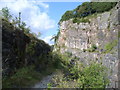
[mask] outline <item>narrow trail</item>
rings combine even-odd
[[[42,79],[39,83],[35,84],[32,88],[47,88],[47,84],[51,82],[51,80],[55,74],[55,73],[52,74],[47,76]]]

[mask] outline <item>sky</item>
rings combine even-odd
[[[21,16],[22,20],[23,21],[28,25],[26,26],[30,26],[31,32],[33,32],[37,34],[39,31],[41,34],[42,35],[38,38],[43,40],[47,43],[51,45],[54,44],[54,41],[51,41],[52,36],[57,34],[58,30],[58,23],[62,16],[67,10],[71,10],[75,9],[78,5],[82,4],[82,2],[40,2],[37,0],[31,0],[33,1],[27,0],[0,0],[0,10],[4,7],[8,6],[7,7],[9,8],[10,12],[13,16],[14,17],[18,17],[18,13],[21,12]]]

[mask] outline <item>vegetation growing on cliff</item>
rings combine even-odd
[[[105,52],[103,53],[109,53],[116,45],[117,47],[118,40],[114,40],[114,41],[106,44],[104,48],[105,48]]]
[[[69,59],[71,58],[67,56],[70,56],[67,53],[61,56],[66,58],[61,58],[62,62],[64,61],[63,66],[64,64],[64,69],[63,67],[62,71],[58,71],[57,73],[59,73],[53,77],[52,81],[53,82],[48,84],[50,88],[51,87],[55,87],[53,86],[60,88],[74,88],[72,87],[77,88],[105,88],[105,87],[109,82],[108,78],[107,77],[107,68],[101,64],[99,64],[95,62],[91,63],[90,65],[86,67],[78,60],[74,58],[74,61],[73,59]]]
[[[26,24],[24,22],[20,23],[19,19],[14,20],[14,18],[12,23],[8,20],[10,19],[6,19],[7,23],[2,26],[8,27],[7,28],[8,33],[9,31],[7,38],[13,35],[14,36],[12,31],[11,29],[15,28],[13,31],[15,30],[17,32],[16,30],[22,31],[21,34],[28,37],[30,41],[22,46],[22,49],[18,44],[23,43],[16,40],[20,40],[19,39],[15,40],[17,43],[16,47],[12,47],[13,52],[19,54],[21,54],[21,50],[23,49],[25,50],[24,55],[25,53],[25,57],[24,58],[19,60],[18,58],[20,57],[21,58],[23,54],[16,58],[9,59],[9,56],[7,61],[13,61],[18,62],[17,66],[20,66],[16,68],[13,64],[17,64],[16,63],[12,63],[9,67],[11,69],[12,64],[14,68],[11,70],[15,72],[10,75],[11,76],[5,76],[3,79],[3,88],[7,88],[7,87],[11,88],[15,87],[25,87],[30,86],[37,82],[41,80],[43,76],[48,75],[55,71],[56,69],[58,72],[58,76],[55,76],[53,80],[53,83],[48,83],[49,87],[54,87],[67,88],[71,87],[71,88],[75,87],[76,88],[105,88],[106,85],[108,85],[109,81],[107,76],[106,67],[101,64],[94,62],[91,64],[85,67],[85,65],[81,63],[77,57],[71,57],[72,55],[72,53],[64,53],[64,55],[59,53],[59,51],[55,52],[52,52],[51,47],[43,41],[38,39],[37,38],[35,34],[31,33],[29,28],[26,28]],[[74,11],[74,17],[71,16],[73,16],[73,12],[72,14],[71,11],[66,12],[65,16],[63,16],[68,18],[63,18],[63,20],[66,20],[72,18],[70,17],[74,18],[73,22],[76,23],[85,22],[89,22],[89,20],[84,18],[79,19],[80,17],[84,17],[94,13],[97,12],[97,13],[104,12],[103,8],[99,9],[98,8],[101,4],[96,6],[95,7],[93,3],[83,3],[82,6],[77,7]],[[105,47],[107,52],[111,50],[116,44],[116,42],[112,42],[114,43],[107,44]],[[93,44],[92,46],[88,51],[92,52],[96,51],[97,47],[97,46]],[[109,4],[105,8],[106,11],[111,9],[114,5],[113,3]],[[93,11],[87,12],[90,8],[88,9],[87,5],[89,5],[89,4],[93,7]],[[60,34],[60,29],[56,37],[54,37],[56,42]],[[14,22],[18,22],[17,25],[15,24],[14,23]],[[15,37],[16,38],[20,37],[19,36]],[[7,12],[9,11],[6,8]],[[23,46],[26,46],[24,49]],[[102,6],[106,5],[106,3]],[[19,23],[19,28],[18,26]],[[13,28],[10,27],[12,26]],[[21,39],[22,37],[19,38]],[[16,52],[13,51],[15,50]],[[60,71],[57,70],[59,69]],[[76,13],[75,11],[76,9]],[[22,61],[22,65],[21,63]]]
[[[120,31],[118,31],[118,38],[120,38]]]
[[[86,3],[82,3],[82,5],[80,5],[76,8],[75,9],[70,11],[66,11],[62,17],[59,23],[63,21],[70,20],[68,19],[75,18],[81,18],[97,13],[102,13],[106,11],[108,11],[113,8],[116,4],[116,2],[84,2]]]
[[[51,47],[46,43],[43,41],[38,39],[35,34],[30,32],[30,29],[28,30],[25,23],[21,21],[19,23],[19,19],[16,19],[12,18],[8,19],[9,14],[9,9],[7,8],[3,8],[2,13],[2,47],[2,54],[3,60],[2,58],[3,69],[2,73],[3,77],[2,81],[3,83],[3,88],[12,88],[17,87],[15,88],[22,87],[27,87],[41,80],[43,76],[47,75],[53,72],[57,67],[58,66],[60,66],[59,62],[60,60],[58,55],[52,53]],[[56,57],[53,56],[55,55]],[[8,14],[5,14],[6,13]],[[20,23],[21,22],[23,23]]]
[[[88,23],[86,22],[90,23],[89,19],[85,18],[80,18],[82,19],[76,18],[74,18],[73,21],[73,23],[75,23],[79,24],[80,22],[84,23]]]
[[[100,44],[96,43],[96,46],[95,44],[91,45],[91,47],[87,49],[82,50],[87,53],[82,54],[84,53],[82,52],[78,53],[77,51],[71,50],[69,50],[73,47],[68,47],[65,51],[64,48],[60,43],[57,47],[59,47],[60,45],[61,51],[62,52],[69,51],[73,51],[73,55],[75,52],[75,55],[79,56],[79,53],[81,57],[80,58],[78,63],[77,60],[72,58],[71,60],[70,56],[67,57],[69,57],[67,61],[69,60],[69,62],[64,61],[68,64],[64,65],[66,68],[60,72],[59,71],[58,75],[53,78],[53,83],[49,83],[49,87],[67,88],[71,87],[90,88],[105,88],[109,83],[107,72],[107,71],[106,67],[101,64],[97,64],[102,62],[99,59],[99,55],[100,57],[103,63],[107,64],[106,66],[112,70],[113,70],[113,66],[112,68],[108,66],[115,65],[117,65],[113,62],[115,64],[109,64],[109,59],[111,63],[113,61],[111,61],[112,59],[111,58],[115,56],[109,56],[111,49],[112,51],[115,47],[114,52],[116,52],[117,41],[112,40],[112,42],[108,43],[105,44],[103,40],[105,40],[107,42],[109,42],[109,40],[107,40],[111,38],[111,36],[108,36],[109,33],[103,32],[102,34],[106,34],[106,35],[105,39],[102,38],[104,38],[103,35],[101,35],[102,39],[101,40],[97,39],[94,39],[100,41]],[[73,23],[88,22],[89,22],[89,18],[93,17],[97,15],[97,13],[104,13],[102,12],[108,11],[113,8],[116,4],[116,2],[111,3],[103,2],[105,3],[101,2],[101,3],[94,2],[92,3],[85,3],[78,7],[76,12],[71,11],[67,11],[63,16],[61,20],[62,21],[68,20],[72,18],[73,22]],[[85,59],[93,61],[92,60],[92,55],[94,55],[94,59],[99,63],[94,62],[91,64],[87,66],[83,65],[80,61],[80,60],[84,62]],[[91,37],[93,34],[93,33],[96,34],[95,32],[91,33],[90,32],[91,36],[89,37],[92,39],[91,42],[87,44],[89,45],[93,42],[94,42],[93,38],[92,38]],[[68,36],[71,36],[71,39],[76,36],[76,37],[78,36],[71,31],[72,34]],[[68,29],[72,27],[67,27],[67,26],[67,24],[63,24],[68,28],[66,28],[66,32]],[[68,43],[70,42],[70,44],[72,40],[69,39],[69,41],[65,41]],[[104,17],[106,16],[103,16],[104,18],[101,18],[102,24],[103,23],[102,19],[106,18]],[[105,54],[103,57],[101,52],[105,52],[103,53]],[[87,5],[90,6],[90,5],[92,6],[88,9],[88,8]],[[69,32],[68,33],[64,33],[64,34],[68,34]],[[100,26],[102,27],[101,23]],[[106,55],[107,55],[108,53],[108,56],[105,56]],[[74,34],[74,36],[71,35]],[[78,42],[80,41],[78,40],[77,40]],[[102,42],[103,46],[101,44]],[[120,36],[119,34],[118,37]],[[93,52],[94,54],[91,53]],[[84,57],[81,56],[83,55]],[[67,58],[66,55],[65,57]],[[107,57],[108,59],[105,58]],[[87,9],[88,11],[87,13]],[[95,26],[94,24],[93,26]],[[99,33],[98,31],[97,33]],[[69,24],[69,21],[68,22]],[[108,27],[109,29],[109,26]],[[61,36],[62,38],[62,35]],[[74,40],[75,42],[75,39]],[[89,52],[86,52],[87,51]],[[85,54],[87,55],[84,55]],[[115,55],[116,57],[116,54]],[[86,58],[87,57],[89,58]]]

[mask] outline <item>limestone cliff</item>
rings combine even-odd
[[[58,38],[54,49],[55,51],[59,50],[61,53],[65,53],[68,52],[72,54],[72,56],[75,56],[79,58],[79,61],[83,62],[85,65],[89,65],[91,63],[89,62],[98,61],[96,62],[101,63],[104,65],[109,68],[108,73],[109,73],[110,85],[107,87],[118,87],[118,79],[117,75],[118,71],[118,43],[117,45],[118,39],[118,11],[119,9],[118,4],[117,6],[110,10],[110,11],[95,15],[92,15],[84,18],[90,20],[87,22],[73,23],[73,19],[68,20],[60,23],[60,33]]]

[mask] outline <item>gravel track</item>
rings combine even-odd
[[[38,83],[33,86],[33,88],[47,88],[47,84],[51,82],[51,80],[55,74],[55,73],[52,74],[45,77]]]

